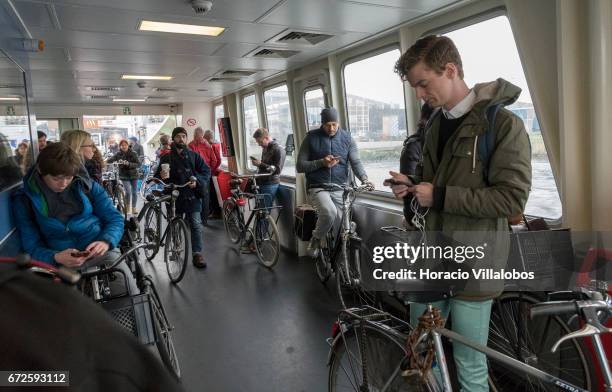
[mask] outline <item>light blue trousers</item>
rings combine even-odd
[[[448,317],[450,311],[452,315],[452,330],[472,341],[486,346],[488,339],[490,314],[491,312],[492,300],[482,301],[468,301],[455,299],[433,302],[432,305],[440,309],[444,318]],[[460,343],[453,343],[453,351],[461,392],[484,392],[489,391],[488,380],[488,369],[486,356]],[[416,325],[418,316],[422,315],[426,308],[426,304],[412,303],[410,307],[410,319],[412,325]],[[441,379],[439,373],[435,377]]]

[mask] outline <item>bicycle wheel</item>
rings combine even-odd
[[[571,340],[562,344],[556,353],[551,353],[551,348],[558,339],[571,331],[562,318],[558,316],[550,317],[539,317],[531,320],[529,316],[529,306],[542,301],[535,296],[525,293],[512,292],[503,294],[494,301],[491,313],[488,347],[542,370],[586,390],[590,390],[594,384],[594,376],[591,372],[594,367],[589,353],[581,340]],[[559,389],[547,385],[523,372],[516,371],[496,361],[489,360],[489,376],[492,391],[555,391]]]
[[[254,234],[256,252],[259,263],[268,268],[273,268],[278,261],[280,254],[280,239],[277,226],[273,218],[269,215],[258,214],[255,221],[255,236]]]
[[[144,239],[145,243],[152,244],[155,246],[151,249],[145,248],[144,250],[145,256],[148,261],[152,261],[159,251],[160,245],[161,221],[161,213],[159,204],[145,208],[147,208],[144,221]]]
[[[180,367],[174,346],[171,334],[171,329],[157,293],[153,286],[148,286],[153,288],[150,296],[152,316],[156,339],[156,346],[159,352],[160,358],[168,370],[179,380],[181,375]]]
[[[361,391],[377,392],[384,390],[388,392],[419,392],[423,391],[432,392],[436,390],[434,384],[429,381],[433,376],[429,375],[424,380],[419,377],[402,377],[401,365],[407,355],[404,340],[393,337],[379,329],[368,325],[364,326],[358,325],[338,335],[333,346],[333,350],[330,361],[328,387],[328,392]]]
[[[164,251],[164,259],[169,277],[172,283],[178,283],[184,276],[188,259],[190,255],[191,247],[191,243],[187,225],[182,218],[173,218],[169,224]]]
[[[242,228],[240,216],[238,209],[239,208],[232,199],[226,199],[223,204],[223,211],[224,225],[229,238],[232,243],[237,244],[241,241],[242,235]]]
[[[367,305],[380,309],[378,297],[376,292],[370,292],[365,290],[361,287],[359,282],[360,278],[359,274],[356,268],[359,262],[359,249],[352,249],[345,243],[341,245],[341,250],[337,257],[335,270],[336,274],[336,287],[342,308],[345,309]],[[347,272],[344,261],[347,257],[349,269]]]

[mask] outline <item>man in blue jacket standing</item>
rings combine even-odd
[[[30,254],[33,259],[56,266],[61,265],[71,268],[82,270],[92,266],[111,264],[120,254],[116,248],[123,234],[124,223],[122,215],[113,205],[105,190],[97,183],[89,179],[78,155],[66,143],[61,142],[51,144],[41,151],[36,164],[24,178],[24,187],[13,197],[14,215],[21,240],[23,250]],[[119,267],[128,272],[127,277],[132,275],[123,262]],[[131,291],[136,290],[130,281]]]
[[[346,186],[351,180],[349,173],[349,166],[353,171],[356,177],[363,183],[368,183],[373,186],[368,180],[366,173],[360,160],[356,144],[349,132],[339,127],[338,111],[334,108],[325,108],[321,113],[321,128],[309,132],[301,145],[296,165],[297,173],[305,173],[308,195],[318,215],[318,219],[306,252],[311,257],[316,257],[322,240],[333,226],[338,223],[341,217],[343,191],[332,185]]]

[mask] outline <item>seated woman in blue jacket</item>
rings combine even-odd
[[[80,270],[104,264],[110,264],[121,254],[115,249],[122,236],[124,225],[122,214],[113,206],[107,194],[99,184],[89,179],[78,155],[64,142],[50,144],[41,152],[35,165],[24,178],[24,187],[13,196],[13,207],[15,222],[19,232],[23,250],[31,255],[33,259],[56,266],[61,265]],[[131,278],[130,270],[123,262],[119,267]],[[130,291],[134,292],[136,286],[130,281]]]

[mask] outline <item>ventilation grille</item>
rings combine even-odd
[[[90,86],[86,88],[88,89],[86,90],[93,91],[120,91],[121,89],[121,87],[117,87],[101,86]]]
[[[208,79],[205,81],[212,82],[236,82],[240,80],[240,78],[238,77],[212,77]]]
[[[257,73],[257,71],[245,70],[226,70],[220,73],[220,75],[225,76],[233,76],[246,77],[251,76]]]
[[[269,58],[275,58],[279,59],[288,58],[300,53],[299,51],[270,48],[258,48],[253,51],[247,54],[246,57]]]
[[[115,96],[107,95],[91,95],[86,97],[92,100],[111,100],[109,99],[115,98]]]
[[[169,97],[163,96],[149,96],[145,99],[150,100],[160,100],[169,99]]]
[[[332,37],[332,35],[325,34],[304,32],[296,31],[292,31],[277,39],[276,42],[291,43],[307,43],[311,45],[315,45]]]
[[[175,88],[161,88],[157,87],[159,88],[153,88],[153,91],[158,92],[176,92],[179,90]]]

